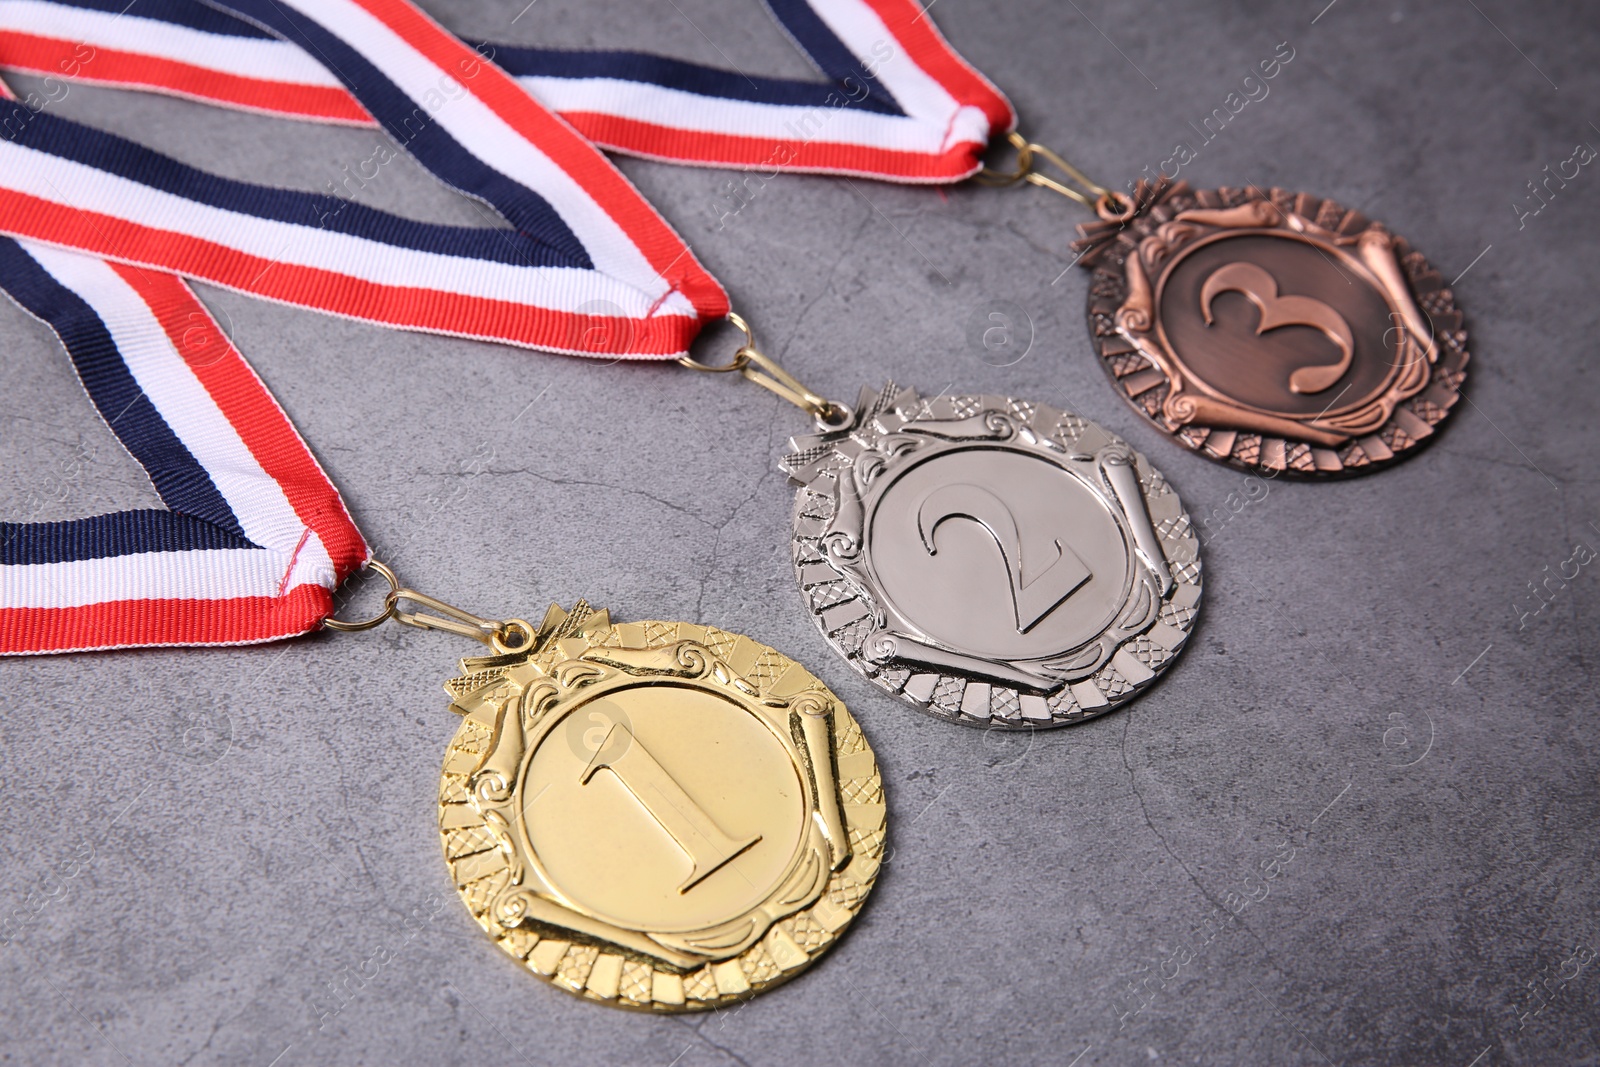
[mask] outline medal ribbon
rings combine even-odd
[[[768,0],[773,17],[827,80],[820,82],[746,75],[638,52],[553,50],[481,43],[476,50],[510,74],[523,89],[598,145],[647,158],[699,165],[856,175],[900,182],[951,183],[975,174],[991,134],[1011,130],[1015,114],[998,90],[953,50],[914,0]],[[275,115],[321,121],[392,126],[361,89],[345,83],[345,69],[285,30],[285,19],[262,17],[273,8],[247,3],[222,3],[243,19],[192,0],[11,0],[0,6],[0,66],[44,75],[159,91]]]
[[[425,226],[366,209],[328,209],[327,200],[220,179],[10,97],[0,106],[0,227],[15,237],[0,244],[0,289],[58,333],[101,416],[146,470],[165,506],[64,522],[6,524],[0,532],[0,653],[23,653],[173,644],[225,644],[264,641],[313,630],[330,614],[332,590],[367,559],[367,549],[334,490],[273,399],[175,272],[333,312],[399,325],[562,348],[595,325],[633,314],[646,324],[628,335],[635,345],[675,354],[693,336],[702,312],[684,293],[693,292],[713,315],[725,310],[725,298],[670,230],[597,151],[532,102],[510,80],[405,5],[387,4],[387,23],[348,3],[323,15],[342,18],[344,34],[364,37],[377,62],[368,62],[310,19],[281,19],[309,46],[337,57],[374,111],[410,134],[407,147],[449,183],[494,205],[515,227],[513,232]],[[566,198],[565,213],[506,173],[520,167]],[[458,106],[448,122],[423,109],[429,84]],[[622,316],[586,314],[585,298],[622,306]],[[451,64],[466,78],[481,77],[472,94],[441,69]],[[498,138],[491,164],[468,149]],[[259,15],[282,14],[268,2]]]
[[[832,87],[775,79],[750,80],[651,56],[503,50],[521,84],[401,0],[229,0],[228,11],[182,0],[144,0],[137,16],[109,3],[11,0],[0,6],[0,64],[173,92],[305,118],[378,124],[445,183],[496,208],[512,230],[426,225],[332,197],[264,187],[207,174],[127,140],[47,113],[48,101],[0,99],[0,233],[0,289],[59,335],[99,413],[148,473],[165,506],[62,522],[4,524],[0,556],[0,653],[266,641],[315,629],[331,611],[331,593],[369,554],[335,490],[269,394],[181,277],[367,321],[592,356],[670,358],[683,354],[702,324],[727,314],[727,296],[673,231],[596,149],[528,94],[528,81],[571,89],[570,115],[614,129],[619,147],[676,160],[736,165],[770,151],[775,130],[827,106],[826,137],[805,138],[783,168],[834,170],[912,181],[950,181],[973,171],[992,123],[1010,123],[1010,107],[952,53],[906,0],[828,0],[774,5],[787,29],[852,99],[835,105]],[[685,93],[714,117],[709,127],[683,126]]]
[[[0,523],[0,655],[152,645],[255,643],[315,630],[332,609],[332,590],[367,559],[367,548],[336,491],[267,389],[181,279],[39,244],[0,238],[0,287],[24,310],[50,327],[62,342],[86,392],[113,433],[145,470],[166,508],[131,510],[68,521]]]
[[[99,415],[149,477],[165,508],[129,510],[69,521],[0,523],[0,655],[163,645],[257,643],[315,630],[332,611],[332,591],[368,559],[368,549],[336,490],[265,386],[181,278],[25,240],[0,239],[0,290],[58,336]],[[14,99],[0,84],[0,106]]]
[[[417,160],[449,186],[494,207],[513,230],[422,224],[327,195],[264,187],[211,175],[121,138],[53,115],[34,100],[11,103],[0,116],[0,232],[57,245],[331,313],[401,327],[580,354],[663,359],[682,355],[703,323],[726,315],[727,297],[675,233],[598,150],[528,96],[511,78],[401,0],[300,0],[301,7],[264,0],[236,0],[231,9],[337,71],[347,91]],[[150,22],[129,16],[116,25]]]

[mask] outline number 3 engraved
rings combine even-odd
[[[1348,323],[1340,313],[1323,301],[1304,296],[1280,296],[1276,280],[1263,268],[1249,262],[1235,262],[1223,266],[1211,273],[1202,286],[1201,305],[1207,326],[1213,324],[1212,304],[1217,295],[1230,291],[1241,293],[1258,309],[1260,317],[1256,332],[1257,336],[1283,326],[1302,325],[1318,329],[1340,349],[1341,357],[1335,364],[1299,368],[1289,376],[1289,389],[1296,394],[1313,394],[1328,389],[1343,376],[1353,360],[1354,338]]]
[[[1041,570],[1030,576],[1026,568],[1034,559],[1024,559],[1016,518],[1004,502],[987,489],[971,484],[947,484],[934,489],[924,499],[918,510],[918,529],[929,556],[937,555],[935,536],[940,525],[949,519],[964,518],[980,524],[996,541],[1007,567],[1017,632],[1025,634],[1092,576],[1082,559],[1056,539],[1047,542],[1054,550],[1054,558]]]
[[[763,838],[757,834],[741,841],[727,835],[703,808],[694,801],[633,735],[625,724],[614,724],[580,776],[580,784],[586,784],[600,769],[609,769],[629,792],[682,849],[691,861],[691,872],[678,891],[683,894]]]

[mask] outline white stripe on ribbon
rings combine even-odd
[[[351,0],[278,0],[316,21],[354,47],[419,106],[429,93],[447,93],[447,102],[431,115],[462,147],[507,178],[538,191],[550,203],[590,255],[597,271],[616,277],[659,300],[670,288],[612,217],[577,180],[463,86],[455,74],[441,69],[386,25]],[[694,314],[687,300],[675,293],[668,299],[686,313]]]
[[[296,569],[301,579],[332,588],[335,584],[333,562],[315,534],[302,546],[307,529],[277,482],[262,467],[181,354],[142,297],[102,259],[27,241],[18,243],[56,280],[88,303],[104,323],[135,382],[181,442],[205,470],[233,512],[246,538],[273,554],[280,581],[290,555],[299,550]]]
[[[607,300],[626,315],[644,318],[653,304],[649,295],[616,279],[587,269],[508,264],[398,247],[315,226],[279,222],[213,207],[62,158],[0,139],[0,168],[6,187],[70,208],[114,215],[154,229],[174,231],[272,261],[335,272],[367,282],[393,287],[424,288],[457,295],[491,299],[574,312],[596,300]],[[655,312],[694,316],[694,308],[683,298],[666,300]]]
[[[578,79],[543,76],[518,76],[515,81],[546,106],[562,114],[597,113],[679,129],[736,136],[765,137],[778,142],[813,141],[928,154],[936,154],[945,148],[945,124],[842,107],[775,105],[702,95],[643,82],[601,78]]]
[[[0,4],[0,28],[52,39],[65,39],[99,49],[142,54],[240,77],[328,88],[343,87],[337,77],[295,45],[285,41],[216,34],[160,20],[142,18],[133,13],[117,14],[39,0],[6,0]]]
[[[227,600],[244,597],[274,598],[302,584],[318,584],[332,589],[331,568],[321,581],[307,573],[308,565],[298,559],[287,583],[283,578],[290,556],[280,552],[245,549],[201,549],[178,552],[148,552],[94,559],[41,564],[10,565],[0,569],[0,608],[77,608],[105,602],[184,599]],[[313,533],[301,555],[314,551],[327,558],[320,541]]]

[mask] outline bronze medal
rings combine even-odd
[[[1371,471],[1408,455],[1430,438],[1459,398],[1469,354],[1462,316],[1451,291],[1427,260],[1382,225],[1331,201],[1275,189],[1192,190],[1181,182],[1162,186],[1139,185],[1130,218],[1108,218],[1080,227],[1081,264],[1093,271],[1087,313],[1096,351],[1111,378],[1136,409],[1183,444],[1213,459],[1252,471],[1326,477]]]

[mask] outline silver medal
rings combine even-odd
[[[1179,498],[1141,454],[1094,423],[1043,405],[996,396],[922,398],[893,385],[866,391],[844,425],[794,439],[782,464],[797,488],[792,559],[804,598],[825,638],[856,670],[890,692],[942,718],[974,725],[1025,728],[1068,724],[1108,712],[1143,691],[1176,658],[1194,622],[1202,590],[1198,546]]]

